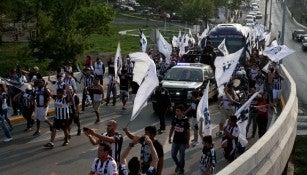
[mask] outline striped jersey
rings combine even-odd
[[[47,102],[47,97],[48,99],[49,95],[47,92],[49,90],[44,87],[40,88],[37,87],[34,92],[35,96],[36,103],[37,107],[44,107]]]
[[[94,76],[90,74],[91,75],[84,75],[84,87],[88,87],[93,85]]]
[[[64,82],[66,87],[72,86],[73,90],[77,90],[76,82],[74,78],[72,77],[65,77],[63,81]]]
[[[33,95],[32,93],[22,92],[22,107],[25,108],[29,108],[33,107],[34,102],[33,99]]]
[[[107,132],[105,133],[102,134],[102,135],[110,137],[114,137],[115,141],[115,143],[109,143],[111,146],[111,150],[109,154],[112,157],[118,162],[120,162],[120,157],[123,140],[123,135],[117,132],[114,132],[116,133],[112,136],[109,136]]]
[[[54,101],[55,112],[56,112],[55,118],[58,119],[62,120],[64,119],[68,119],[69,117],[69,106],[67,100],[67,98],[63,97],[65,98],[60,98],[56,97]]]

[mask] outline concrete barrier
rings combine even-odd
[[[219,172],[218,171],[218,175],[236,175],[241,174],[278,175],[282,174],[286,166],[293,148],[296,135],[297,122],[298,106],[298,101],[296,91],[296,85],[294,81],[283,65],[281,65],[282,70],[282,74],[286,77],[283,83],[283,95],[285,99],[286,103],[280,115],[277,119],[273,126],[267,131],[265,135],[258,140],[253,146],[240,156],[234,161]]]

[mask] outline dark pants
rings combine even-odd
[[[100,85],[103,85],[103,75],[96,75],[95,77],[99,79],[100,81]]]
[[[109,88],[108,87],[107,94],[106,103],[108,104],[110,100],[111,93],[112,93],[113,99],[113,105],[117,104],[116,103],[116,95],[117,97],[116,87],[114,86]]]
[[[268,118],[264,116],[258,116],[257,118],[258,130],[259,138],[260,138],[265,134],[267,130]]]
[[[159,118],[160,122],[160,130],[165,130],[166,126],[165,125],[165,118],[167,113],[167,109],[161,108],[159,109],[157,110],[159,110],[158,113]]]
[[[27,128],[31,128],[34,123],[34,119],[33,121],[32,116],[34,109],[35,108],[25,108],[27,107],[23,108],[23,112],[22,113],[23,117],[26,119],[27,123]]]

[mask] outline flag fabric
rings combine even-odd
[[[246,138],[246,128],[248,123],[249,111],[250,106],[252,101],[259,93],[260,92],[256,92],[235,112],[235,117],[236,115],[238,119],[237,122],[238,128],[240,132],[238,139],[239,143],[244,147],[246,146],[248,142]]]
[[[166,63],[169,64],[170,62],[170,58],[172,50],[172,46],[167,42],[159,31],[158,29],[157,32],[157,45],[159,52],[163,54],[164,55],[166,59]]]
[[[139,33],[140,37],[140,44],[142,52],[146,52],[147,44],[147,40],[145,35],[141,29],[140,31],[140,35]]]
[[[201,43],[202,39],[206,38],[207,34],[208,36],[209,30],[209,26],[208,23],[206,29],[204,29],[204,31],[202,33],[198,38],[198,46],[201,47]]]
[[[234,53],[224,56],[220,56],[216,57],[214,64],[216,68],[215,72],[215,76],[217,83],[218,87],[228,82],[230,79],[235,69],[241,55],[244,49],[245,48],[241,48],[241,49]]]
[[[199,122],[201,118],[203,119],[201,123],[199,124],[203,125],[203,131],[202,131],[204,136],[207,135],[211,135],[212,133],[211,121],[209,109],[208,96],[209,87],[210,81],[208,81],[206,88],[203,93],[203,95],[197,107],[197,121]]]
[[[178,38],[175,36],[173,36],[172,41],[172,47],[176,47],[177,49],[178,45]]]
[[[277,42],[274,41],[270,46],[266,47],[264,51],[263,50],[263,55],[267,56],[268,58],[274,62],[278,62],[284,58],[290,55],[295,52],[295,51],[289,48],[285,45],[276,45]]]
[[[130,121],[133,121],[138,115],[141,111],[146,105],[147,101],[151,94],[157,86],[158,86],[159,82],[156,72],[156,68],[155,64],[151,58],[145,53],[132,53],[134,54],[129,54],[130,58],[134,58],[135,64],[141,63],[142,67],[141,68],[146,71],[145,72],[142,79],[139,79],[142,81],[137,82],[139,85],[139,87],[135,97],[133,108],[131,116]],[[140,68],[140,65],[136,67]],[[137,68],[135,67],[134,67],[135,70]]]
[[[147,69],[151,63],[147,58],[148,55],[146,53],[140,52],[136,52],[134,53],[130,53],[129,56],[132,62],[134,62],[133,71],[132,70],[133,76],[133,77],[132,81],[136,82],[139,86],[140,85],[144,78],[147,72]]]
[[[225,41],[225,37],[218,47],[218,49],[222,52],[224,56],[229,55],[229,53],[226,46]]]
[[[122,59],[121,52],[120,43],[118,43],[118,44],[115,56],[114,65],[114,70],[115,74],[114,76],[116,81],[119,83],[119,78],[118,73],[122,72],[121,71],[122,65]]]

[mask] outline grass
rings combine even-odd
[[[184,27],[167,22],[167,31],[164,31],[164,25],[163,21],[154,20],[138,16],[134,16],[130,14],[117,13],[116,20],[111,24],[110,29],[110,33],[107,35],[102,35],[94,34],[89,37],[86,42],[90,44],[88,47],[84,52],[84,53],[78,56],[78,63],[84,64],[84,59],[86,55],[92,55],[94,58],[99,54],[107,55],[107,57],[114,56],[117,48],[117,43],[120,42],[121,46],[121,53],[123,57],[129,53],[133,52],[140,51],[139,40],[139,36],[121,35],[117,32],[127,30],[135,30],[127,33],[130,34],[138,35],[138,28],[143,29],[148,41],[148,47],[151,47],[153,44],[149,37],[153,29],[159,29],[160,31],[167,41],[170,41],[170,39],[173,35],[177,36],[180,29],[182,33],[187,32]],[[24,67],[33,67],[34,65],[39,66],[42,74],[46,75],[48,71],[47,68],[49,61],[39,62],[37,60],[27,56],[27,43],[3,43],[0,47],[0,75],[5,75],[8,71],[14,69],[17,63]]]
[[[297,175],[305,175],[307,171],[307,158],[306,160],[307,154],[306,148],[307,142],[307,136],[296,136],[296,138],[294,147],[294,153],[292,159],[293,162],[295,166],[294,167],[294,174]]]

